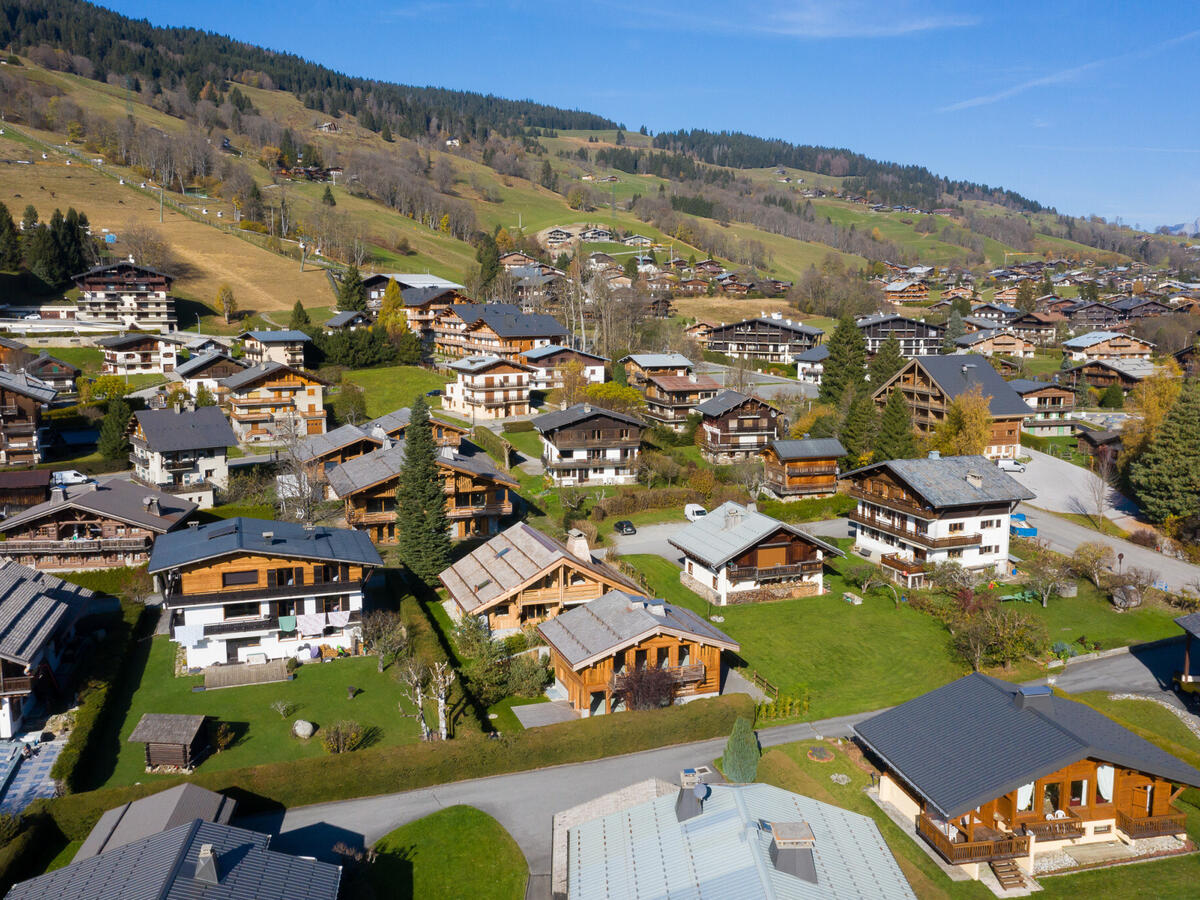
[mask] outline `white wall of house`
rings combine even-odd
[[[23,704],[28,701],[28,697],[7,696],[0,699],[0,739],[12,739],[17,735],[23,722]]]
[[[154,351],[148,352],[105,349],[103,369],[104,373],[121,375],[145,373],[161,374],[175,370],[177,363],[177,348],[174,343],[166,341],[158,341]]]
[[[718,605],[728,605],[731,595],[740,592],[757,590],[763,587],[763,583],[756,580],[732,580],[729,575],[729,566],[725,565],[715,568],[693,557],[686,557],[680,580],[686,585],[686,577],[689,576],[703,586],[708,587],[716,592]],[[823,593],[823,571],[804,575],[792,580],[817,585],[817,593]],[[823,551],[817,550],[818,558],[823,558]]]
[[[824,364],[819,362],[815,363],[803,361],[797,361],[797,379],[802,383],[814,384],[819,385],[823,374]]]
[[[927,522],[901,512],[888,511],[860,500],[858,513],[868,514],[873,511],[877,517],[888,518],[901,529],[914,530],[918,524],[927,526],[927,536],[934,539],[959,535],[982,535],[981,544],[958,548],[927,548],[912,539],[895,535],[853,521],[855,547],[876,560],[883,555],[895,554],[906,559],[915,559],[915,550],[924,549],[926,563],[933,564],[954,561],[969,569],[991,571],[998,575],[1005,574],[1008,564],[1010,516],[1008,512],[945,518]]]
[[[562,451],[542,435],[543,459],[548,464],[546,470],[558,486],[594,484],[632,484],[636,482],[636,467],[639,448],[598,447],[589,449],[575,448]],[[554,469],[549,465],[561,462],[578,463],[577,468],[565,470]],[[587,477],[582,479],[578,475],[578,470],[587,469]],[[603,453],[600,458],[589,458],[588,453]]]

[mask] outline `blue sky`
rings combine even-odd
[[[1147,228],[1200,217],[1200,117],[1196,86],[1200,68],[1200,4],[1190,0],[967,3],[950,0],[760,0],[756,2],[595,0],[584,2],[314,0],[250,4],[242,0],[104,0],[104,5],[159,25],[193,25],[301,55],[350,74],[401,82],[475,90],[588,110],[656,132],[684,127],[736,130],[803,143],[841,146],[887,160],[921,164],[940,174],[1011,188],[1071,214],[1098,214]]]

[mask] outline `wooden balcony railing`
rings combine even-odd
[[[703,681],[706,676],[706,668],[704,664],[697,664],[669,667],[665,667],[665,671],[670,675],[677,684],[690,684]],[[630,673],[630,669],[615,673],[610,680],[610,690],[622,690],[624,678]]]
[[[795,563],[766,567],[744,566],[731,566],[727,569],[730,580],[734,581],[743,580],[761,581],[774,578],[793,577],[820,572],[823,564],[821,560],[811,560]]]
[[[9,555],[24,553],[51,553],[56,552],[89,553],[148,549],[150,545],[149,538],[102,538],[100,539],[60,540],[7,540],[0,543],[0,554]]]
[[[246,589],[190,594],[181,594],[175,589],[169,589],[164,597],[165,606],[169,609],[193,606],[232,603],[285,598],[300,598],[338,594],[362,593],[363,587],[363,580],[348,580],[346,581],[334,581],[317,584],[306,584],[278,587],[251,587]]]
[[[896,554],[886,554],[881,557],[881,561],[885,567],[894,569],[908,576],[924,573],[927,569],[926,564],[919,561],[902,558]]]
[[[954,842],[933,822],[923,813],[917,820],[917,831],[948,863],[957,864],[1019,858],[1028,854],[1030,845],[1030,837],[1013,835],[1000,840],[988,841]]]
[[[1183,833],[1187,828],[1186,817],[1183,813],[1176,811],[1165,815],[1136,817],[1118,810],[1117,815],[1117,827],[1125,834],[1133,839],[1137,839]]]
[[[1026,833],[1030,834],[1040,842],[1058,840],[1080,838],[1086,833],[1083,820],[1073,814],[1069,814],[1065,819],[1052,819],[1039,822],[1029,823],[1024,826]]]
[[[848,513],[848,519],[853,522],[885,532],[928,548],[939,549],[979,545],[982,541],[982,536],[978,534],[966,534],[935,538],[908,528],[898,526],[889,520],[869,515],[864,515],[856,510]]]
[[[15,677],[5,677],[0,680],[0,695],[21,695],[31,693],[34,679],[27,676],[17,676]]]
[[[935,514],[931,511],[920,507],[905,500],[897,498],[885,498],[853,485],[846,491],[850,496],[891,509],[901,511],[913,516],[927,520],[934,520]]]
[[[279,619],[275,617],[260,617],[260,618],[226,621],[204,625],[204,636],[216,636],[275,630],[279,629]]]

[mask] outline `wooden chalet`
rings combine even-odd
[[[1088,331],[1102,329],[1111,329],[1122,321],[1122,314],[1106,304],[1096,301],[1082,301],[1075,304],[1065,310],[1065,314],[1072,328],[1078,331]]]
[[[311,436],[302,441],[295,450],[296,458],[303,463],[307,476],[312,483],[325,485],[327,472],[341,464],[381,448],[388,439],[372,433],[371,429],[350,424],[346,424],[324,434]]]
[[[498,534],[438,575],[460,615],[484,619],[493,632],[511,631],[546,620],[574,607],[591,602],[611,590],[637,590],[637,586],[627,577],[592,554],[585,537],[579,531],[571,531],[565,544],[524,523],[519,523]]]
[[[0,466],[31,466],[41,462],[41,441],[39,433],[42,409],[56,398],[57,391],[46,383],[22,373],[16,373],[0,370]]]
[[[1022,431],[1041,437],[1068,436],[1074,433],[1073,413],[1075,406],[1075,393],[1055,382],[1047,382],[1024,379],[1009,380],[1009,386],[1023,398],[1032,411],[1022,424]]]
[[[1063,371],[1063,375],[1074,390],[1083,382],[1101,393],[1113,384],[1117,384],[1127,394],[1143,380],[1153,374],[1159,368],[1150,361],[1141,359],[1124,359],[1122,360],[1088,360]]]
[[[1122,432],[1115,430],[1095,430],[1088,428],[1081,428],[1078,433],[1077,440],[1077,446],[1080,452],[1088,455],[1092,460],[1092,468],[1096,470],[1108,465],[1115,465],[1117,458],[1123,450],[1123,437]]]
[[[1013,330],[1006,329],[983,330],[960,336],[955,341],[956,349],[981,355],[986,357],[1001,356],[1020,359],[1035,357],[1036,347],[1034,342],[1018,335]]]
[[[27,345],[17,340],[11,338],[0,336],[0,367],[8,371],[16,372],[21,370],[34,357]]]
[[[49,498],[51,473],[49,469],[0,471],[0,510],[6,518],[16,512],[44,502]]]
[[[442,407],[447,411],[474,420],[505,419],[529,414],[530,408],[533,367],[524,363],[493,355],[477,355],[455,360],[447,365],[457,378],[445,387]]]
[[[606,379],[605,365],[609,360],[605,357],[572,348],[555,345],[548,345],[526,351],[521,354],[521,361],[533,369],[531,387],[536,390],[547,391],[562,388],[564,372],[569,365],[576,364],[580,367],[580,373],[586,384],[602,384]]]
[[[1166,315],[1175,311],[1170,305],[1157,299],[1143,295],[1136,295],[1112,301],[1108,304],[1120,314],[1124,320],[1129,321]]]
[[[883,288],[885,299],[891,303],[898,304],[920,303],[928,300],[930,291],[929,286],[923,282],[915,280],[902,280],[889,283]]]
[[[993,327],[1002,327],[1010,323],[1021,314],[1020,310],[1006,303],[994,301],[989,303],[982,303],[972,306],[970,314],[973,317],[986,319],[994,323]]]
[[[1063,315],[1067,309],[1075,305],[1077,301],[1052,294],[1048,294],[1037,298],[1035,304],[1034,310],[1037,312]]]
[[[24,373],[52,387],[62,395],[70,395],[76,393],[76,381],[82,373],[81,368],[50,355],[43,349],[38,355],[25,364]]]
[[[783,427],[783,420],[778,409],[758,398],[730,390],[723,390],[713,397],[694,408],[702,417],[700,424],[701,454],[709,462],[720,464],[756,457],[767,445],[778,437]]]
[[[296,368],[272,361],[243,370],[218,382],[218,399],[230,410],[230,421],[239,443],[272,442],[326,433],[326,412],[323,402],[324,382],[315,376]]]
[[[447,446],[441,447],[437,462],[446,498],[446,513],[450,523],[451,537],[458,539],[495,534],[502,518],[511,515],[517,482],[513,477],[498,470],[487,455],[467,441],[457,449]],[[405,456],[405,442],[397,442],[327,469],[326,477],[333,494],[344,502],[346,522],[353,528],[367,533],[375,543],[391,544],[397,541],[395,497],[403,471]]]
[[[361,427],[377,437],[387,438],[393,441],[403,440],[408,425],[411,420],[411,408],[405,407],[374,419]],[[434,442],[439,446],[459,447],[465,437],[469,436],[471,429],[431,414],[430,423]]]
[[[202,388],[206,389],[215,397],[218,393],[220,380],[242,373],[248,366],[222,352],[209,351],[192,357],[177,366],[176,372],[194,399]]]
[[[739,652],[740,645],[689,609],[621,590],[614,590],[589,603],[541,623],[537,629],[550,647],[550,660],[556,682],[563,687],[573,708],[584,717],[628,710],[637,670],[651,667],[667,671],[673,685],[671,701],[676,702],[720,694],[723,651]]]
[[[976,672],[853,726],[858,739],[882,769],[878,797],[915,826],[916,834],[944,861],[977,880],[990,865],[1006,887],[1021,887],[1036,870],[1039,859],[1077,846],[1187,834],[1186,815],[1173,804],[1185,787],[1200,787],[1200,772],[1082,703],[1055,694],[1049,686],[1019,686]],[[1003,753],[996,753],[997,740],[1003,740]]]
[[[79,291],[76,314],[77,319],[101,323],[118,328],[132,328],[159,331],[174,331],[177,323],[174,298],[169,294],[174,278],[166,273],[125,261],[94,267],[71,278]]]
[[[1059,330],[1060,325],[1065,326],[1067,320],[1065,316],[1059,313],[1051,312],[1029,312],[1018,317],[1009,323],[1009,329],[1019,336],[1040,346],[1044,346],[1054,343]]]
[[[499,264],[506,269],[513,268],[521,268],[529,266],[537,266],[540,262],[533,257],[523,252],[513,250],[500,255],[499,260]]]
[[[312,339],[304,332],[294,329],[267,329],[243,332],[239,337],[242,342],[247,362],[253,366],[273,362],[294,368],[304,368],[306,347]]]
[[[722,388],[716,381],[705,375],[653,375],[645,383],[646,417],[676,431],[681,431],[687,426],[687,419],[700,404],[715,397]]]
[[[796,440],[771,440],[761,452],[764,465],[764,478],[763,489],[778,499],[785,501],[828,496],[836,493],[840,459],[847,454],[843,445],[836,438],[820,439],[805,438]]]
[[[355,310],[345,310],[334,315],[323,323],[323,328],[326,334],[341,333],[369,329],[373,321],[368,313]]]
[[[141,565],[148,559],[154,541],[160,536],[181,527],[197,510],[197,504],[169,493],[113,477],[105,482],[51,488],[49,498],[0,521],[0,555],[34,568],[53,570],[81,570]]]
[[[941,353],[945,330],[943,326],[895,314],[883,314],[858,318],[856,324],[865,342],[867,353],[872,356],[877,353],[884,342],[893,337],[899,342],[901,355],[907,358]]]
[[[1007,287],[996,290],[993,296],[993,302],[1010,303],[1014,302],[1018,299],[1019,293],[1019,286],[1015,284]]]
[[[624,357],[617,362],[625,368],[627,384],[644,391],[648,379],[654,376],[688,376],[693,370],[693,364],[689,359],[678,353],[638,353]]]
[[[1102,331],[1094,331],[1064,341],[1062,345],[1064,356],[1075,361],[1090,359],[1109,360],[1139,359],[1149,360],[1155,345],[1150,341],[1120,332]]]
[[[736,358],[746,358],[785,363],[792,362],[795,356],[811,349],[821,343],[824,333],[821,329],[784,319],[779,313],[769,317],[762,317],[714,327],[709,332],[706,345],[707,349]]]
[[[503,303],[473,304],[451,304],[436,315],[434,340],[437,352],[449,357],[459,357],[477,355],[491,355],[516,362],[524,351],[549,344],[564,345],[568,343],[566,330],[553,316],[523,312],[519,306]]]
[[[133,333],[101,338],[96,343],[102,349],[104,357],[102,370],[104,374],[126,375],[135,374],[163,374],[172,372],[176,369],[178,345],[176,341],[156,334],[146,333]]]
[[[205,756],[209,749],[209,740],[206,715],[195,715],[146,713],[141,717],[127,741],[144,744],[145,771],[172,771],[191,772]]]
[[[892,390],[901,390],[909,408],[915,430],[922,435],[931,434],[945,417],[951,402],[961,394],[976,389],[988,400],[992,423],[986,454],[991,459],[1016,458],[1020,451],[1019,433],[1021,423],[1029,413],[1028,407],[984,357],[972,353],[946,356],[923,356],[912,359],[897,373],[875,390],[873,396],[881,409]]]
[[[587,404],[579,403],[562,410],[546,413],[533,419],[533,427],[542,437],[542,460],[546,473],[557,486],[568,486],[592,484],[633,484],[637,478],[637,462],[645,424],[634,416]]]
[[[468,306],[474,303],[473,299],[457,288],[435,286],[408,288],[401,291],[407,323],[410,331],[420,336],[424,344],[429,345],[434,343],[436,336],[436,328],[438,317],[444,314],[456,305]]]
[[[1174,359],[1179,366],[1185,378],[1200,378],[1200,345],[1194,345],[1182,349],[1174,354]]]

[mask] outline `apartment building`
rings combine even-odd
[[[457,379],[446,386],[442,406],[448,412],[467,417],[473,421],[503,419],[514,416],[527,415],[530,411],[530,392],[534,369],[530,366],[493,355],[478,355],[456,360],[447,365],[455,375]]]
[[[162,272],[126,261],[98,266],[72,277],[80,296],[76,302],[76,317],[81,320],[109,325],[124,329],[142,329],[167,332],[176,330],[177,324],[174,298],[169,294],[174,278]]]

